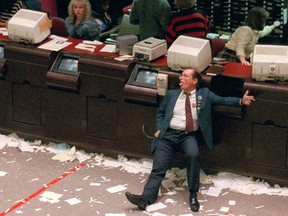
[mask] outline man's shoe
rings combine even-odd
[[[139,209],[144,210],[146,209],[147,203],[140,197],[142,196],[131,194],[130,192],[126,192],[125,194],[127,199],[133,204],[138,206]]]
[[[194,212],[198,212],[199,210],[199,208],[200,206],[198,201],[197,198],[192,198],[190,202],[190,206],[192,211]]]

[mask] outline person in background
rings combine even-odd
[[[91,0],[92,4],[93,12],[93,16],[98,24],[100,28],[100,41],[104,42],[111,34],[116,33],[119,31],[119,26],[113,27],[110,17],[108,13],[109,5],[109,0]]]
[[[24,0],[24,2],[26,6],[26,8],[31,10],[42,11],[41,4],[40,0]]]
[[[123,18],[123,13],[122,9],[127,6],[132,4],[133,2],[133,0],[109,0],[109,9],[108,11],[110,15],[112,24],[115,26],[119,25],[121,22],[122,16]]]
[[[66,19],[64,18],[68,17],[68,10],[67,10],[70,0],[56,0],[57,10],[58,17],[59,17],[63,19]]]
[[[227,61],[236,62],[241,62],[242,65],[251,65],[250,60],[251,55],[253,52],[256,44],[259,38],[266,36],[271,33],[274,28],[280,26],[280,21],[275,21],[273,25],[266,25],[266,22],[269,17],[269,13],[264,8],[258,7],[253,7],[248,13],[247,17],[243,26],[238,27],[232,35],[231,39],[226,43],[224,49],[218,53],[217,57],[226,59]]]
[[[24,4],[22,0],[0,0],[0,27],[6,27],[6,24],[8,20],[14,16],[20,9],[24,8]]]
[[[150,37],[156,37],[154,38],[164,39],[166,34],[167,26],[172,13],[171,12],[170,6],[167,0],[134,0],[131,11],[130,18],[130,23],[132,24],[139,25],[140,29],[139,38],[140,36],[140,41]]]
[[[197,10],[194,6],[196,1],[194,0],[175,0],[175,2],[174,2],[176,6],[179,10],[177,13],[173,14],[171,18],[168,26],[167,29],[166,37],[165,38],[169,46],[170,45],[181,35],[184,35],[196,37],[205,37],[209,31],[211,29],[212,25],[208,17],[203,11],[199,10]]]
[[[65,19],[65,23],[68,33],[69,37],[81,39],[86,40],[99,40],[100,29],[97,23],[92,17],[92,13],[91,6],[88,0],[71,0],[68,7],[68,12],[69,16]]]
[[[254,100],[254,96],[249,96],[247,90],[242,98],[232,97],[222,97],[218,96],[205,87],[200,86],[202,78],[201,74],[191,67],[183,70],[179,77],[179,82],[180,88],[175,90],[169,90],[166,95],[157,112],[156,119],[156,130],[151,148],[153,155],[153,165],[152,170],[141,195],[134,195],[127,191],[125,194],[127,199],[133,204],[138,206],[139,209],[144,210],[147,205],[151,205],[157,200],[159,189],[167,171],[170,167],[172,159],[175,153],[179,151],[183,153],[184,158],[187,169],[187,178],[190,195],[189,200],[190,207],[193,212],[198,212],[200,206],[197,197],[197,192],[199,191],[200,179],[199,146],[200,139],[204,141],[211,150],[213,148],[212,127],[212,106],[216,104],[233,106],[250,105]]]

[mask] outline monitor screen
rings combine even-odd
[[[0,46],[0,58],[4,58],[4,47],[2,46]]]
[[[79,57],[75,55],[69,54],[71,53],[66,53],[60,52],[57,57],[52,66],[51,71],[73,75],[77,75],[79,74],[78,69],[78,61]]]
[[[61,70],[73,72],[77,72],[78,70],[78,59],[69,58],[67,57],[63,57],[60,62],[58,69]]]
[[[140,68],[138,71],[137,76],[136,74],[135,81],[138,83],[144,83],[150,85],[156,85],[157,83],[157,71],[152,71],[154,70],[150,71],[152,70],[142,69]]]

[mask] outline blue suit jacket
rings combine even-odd
[[[198,123],[202,133],[205,142],[210,149],[214,148],[213,147],[212,126],[212,119],[211,115],[212,109],[212,105],[216,104],[223,105],[240,106],[239,101],[240,98],[234,97],[221,97],[212,92],[207,88],[202,88],[196,89],[196,99],[198,118]],[[181,88],[176,90],[169,90],[166,95],[163,101],[158,109],[156,119],[156,129],[161,131],[158,137],[153,140],[151,148],[152,152],[154,151],[160,138],[161,139],[169,127],[170,122],[173,114],[174,107],[178,98],[178,97],[181,92]]]

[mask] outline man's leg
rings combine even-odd
[[[166,136],[165,136],[158,142],[157,146],[153,155],[153,165],[152,170],[145,186],[142,194],[141,197],[147,204],[151,204],[155,202],[157,198],[159,189],[167,171],[170,167],[172,158],[174,154],[173,142]]]
[[[193,198],[197,198],[197,192],[199,191],[200,177],[199,151],[198,144],[198,143],[195,136],[192,133],[191,135],[187,135],[184,139],[182,144],[182,148],[186,165],[187,167],[187,177],[188,185],[190,193],[190,199]]]

